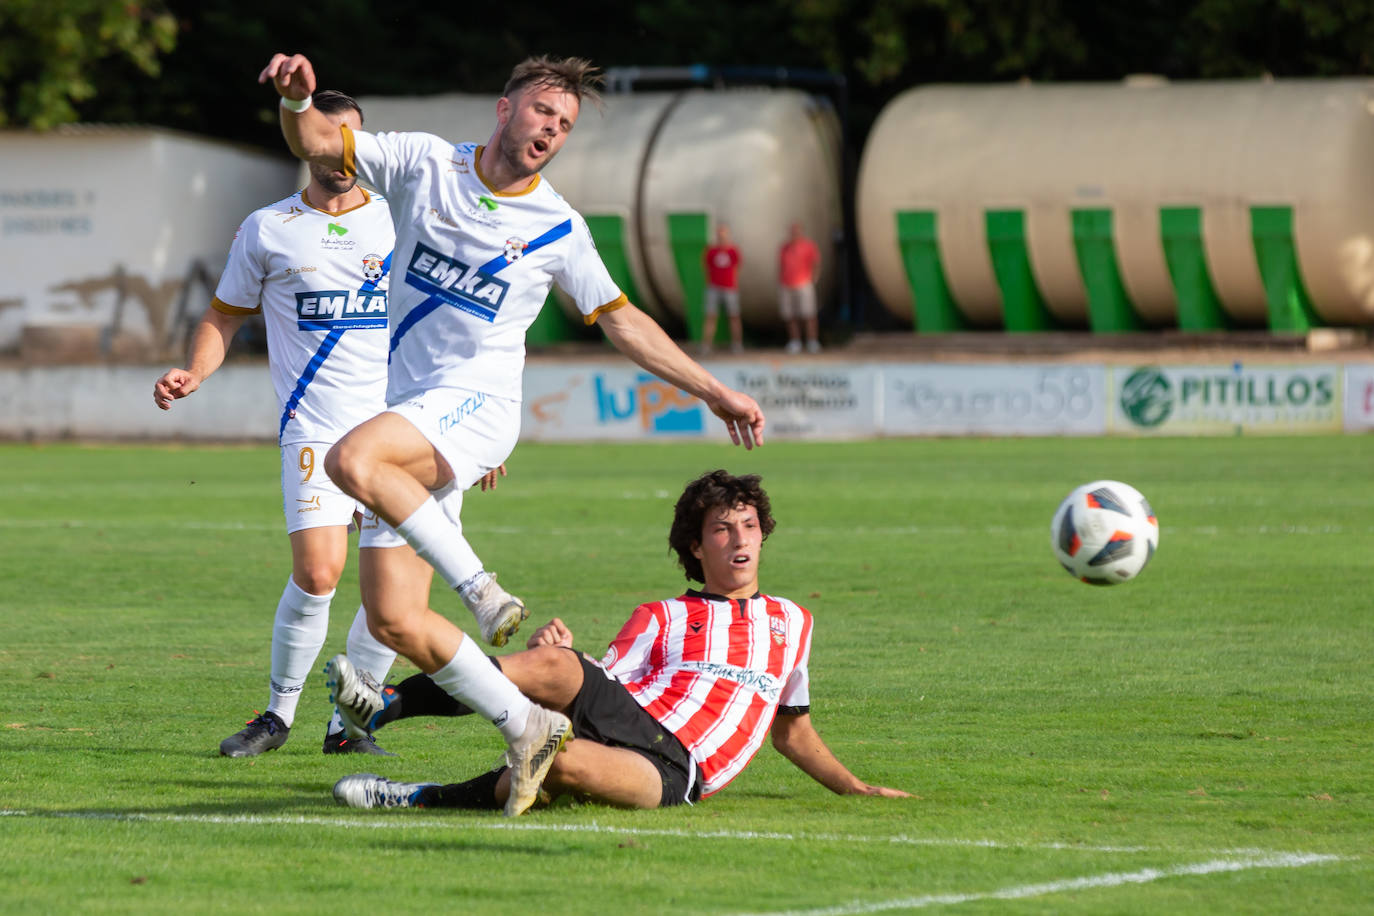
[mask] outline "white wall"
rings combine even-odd
[[[45,134],[23,131],[0,132],[0,240],[8,268],[0,273],[0,350],[16,348],[24,326],[83,325],[109,329],[115,317],[121,270],[126,294],[120,324],[125,336],[151,354],[164,350],[178,301],[194,264],[201,263],[216,283],[237,226],[249,212],[295,191],[295,160],[166,130],[146,128],[72,127]],[[198,316],[208,302],[207,292],[195,285],[187,310]]]

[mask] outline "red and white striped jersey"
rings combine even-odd
[[[742,771],[761,746],[779,706],[809,707],[808,664],[813,620],[809,611],[787,599],[758,594],[748,599],[728,599],[690,591],[682,597],[640,605],[611,643],[600,664],[629,690],[632,696],[686,747],[702,774],[702,795],[716,793]]]

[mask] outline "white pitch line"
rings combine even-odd
[[[818,842],[1002,849],[1042,849],[1099,853],[1133,853],[1159,851],[1148,847],[1126,846],[1092,846],[1067,843],[1015,843],[984,839],[926,838],[903,835],[883,836],[736,830],[694,830],[683,828],[648,828],[605,825],[596,822],[552,824],[528,820],[466,819],[398,813],[384,814],[381,818],[298,815],[184,815],[137,812],[47,811],[30,811],[19,809],[0,809],[0,816],[141,822],[200,823],[223,825],[319,826],[348,829],[438,829],[600,834],[688,839],[753,841]]]
[[[1221,859],[1160,869],[1148,868],[1130,872],[1114,872],[1033,884],[1017,885],[989,891],[957,894],[937,894],[803,910],[774,911],[756,916],[851,916],[895,910],[920,909],[989,900],[1013,900],[1044,896],[1064,892],[1117,887],[1130,884],[1143,884],[1174,877],[1204,875],[1264,868],[1295,868],[1341,861],[1343,857],[1331,855],[1283,853],[1239,859]]]
[[[736,830],[693,830],[685,828],[652,828],[606,825],[593,821],[585,823],[542,823],[532,819],[512,820],[425,816],[414,813],[385,813],[378,817],[334,817],[307,815],[188,815],[133,812],[60,811],[32,811],[21,809],[0,809],[0,816],[163,823],[200,823],[220,825],[317,826],[347,829],[437,829],[599,834],[683,839],[878,844],[957,848],[981,848],[1001,850],[1024,850],[1029,849],[1109,854],[1161,853],[1174,855],[1187,850],[1131,845],[1091,845],[1057,842],[1014,842],[985,839],[918,837],[901,834],[888,836]],[[1248,858],[1311,854],[1247,848],[1212,851],[1213,853]]]

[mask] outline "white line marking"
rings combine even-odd
[[[228,825],[292,825],[355,829],[431,829],[579,833],[717,840],[891,844],[897,845],[1002,849],[1043,849],[1100,853],[1131,853],[1160,851],[1138,846],[1094,846],[1065,843],[1018,844],[991,840],[971,840],[955,838],[926,838],[903,835],[884,836],[733,830],[694,830],[682,828],[649,828],[603,825],[596,822],[555,824],[526,820],[471,819],[451,816],[428,816],[415,812],[384,812],[379,816],[336,817],[303,815],[184,815],[135,812],[59,811],[31,811],[19,809],[0,809],[0,816],[151,822],[197,823]]]
[[[1043,896],[1069,891],[1117,887],[1129,884],[1143,884],[1174,877],[1202,875],[1265,868],[1294,868],[1340,861],[1341,857],[1332,855],[1283,853],[1242,859],[1221,859],[1160,869],[1147,868],[1132,872],[1114,872],[1034,884],[1019,885],[985,892],[928,895],[867,903],[860,903],[812,909],[769,912],[766,916],[849,916],[901,909],[918,909],[988,900],[1012,900]]]
[[[714,840],[812,842],[979,848],[1007,850],[1033,849],[1123,854],[1146,853],[1179,853],[1187,850],[1131,845],[1092,845],[1054,842],[1020,843],[985,839],[918,837],[901,834],[887,836],[735,830],[694,830],[683,828],[651,828],[605,825],[592,821],[584,823],[542,823],[533,819],[511,820],[422,814],[418,812],[378,812],[375,816],[335,817],[308,815],[188,815],[135,812],[65,811],[33,811],[22,809],[0,809],[0,816],[142,822],[199,823],[223,825],[289,825],[355,829],[420,829],[477,830],[601,834]],[[1211,851],[1218,854],[1247,858],[1310,854],[1302,853],[1281,853],[1265,849],[1238,848]]]

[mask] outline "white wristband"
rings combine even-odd
[[[296,113],[301,113],[311,107],[312,103],[312,97],[308,96],[301,100],[290,99],[284,96],[280,100],[280,107]]]

